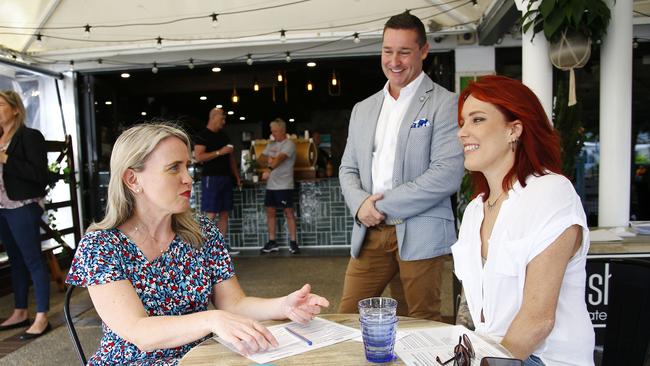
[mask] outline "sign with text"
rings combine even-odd
[[[585,299],[589,313],[595,332],[597,345],[602,345],[604,340],[604,336],[607,318],[608,302],[610,287],[609,283],[611,278],[610,267],[610,263],[603,261],[592,261],[588,260],[586,266],[587,282],[586,284]]]

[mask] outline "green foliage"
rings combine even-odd
[[[640,165],[645,165],[650,164],[650,160],[647,156],[640,154],[637,153],[635,156],[635,164]]]
[[[581,33],[595,41],[597,45],[606,32],[611,16],[610,10],[606,3],[602,0],[529,0],[527,12],[522,17],[524,33],[532,26],[535,34],[543,31],[547,40],[551,42],[555,42],[559,41],[564,31],[569,30],[573,30]],[[539,8],[534,9],[534,6],[539,2]]]
[[[582,148],[585,140],[584,131],[581,116],[581,106],[580,102],[572,106],[567,106],[568,94],[568,80],[565,78],[560,78],[557,88],[555,104],[553,113],[554,117],[554,126],[561,138],[562,160],[562,170],[565,175],[570,178],[574,178],[576,159]]]
[[[461,221],[465,210],[472,198],[473,193],[473,189],[470,172],[466,170],[461,183],[460,188],[458,192],[457,199],[457,210],[456,214],[459,221]]]

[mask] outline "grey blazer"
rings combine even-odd
[[[456,240],[450,196],[458,190],[464,172],[462,148],[457,136],[457,95],[436,84],[425,75],[404,116],[399,128],[393,175],[393,189],[384,192],[384,198],[376,203],[377,209],[386,215],[386,224],[395,224],[400,258],[404,260],[417,260],[430,258],[450,253],[450,247]],[[343,195],[348,206],[355,217],[362,203],[372,192],[372,157],[376,126],[383,102],[383,90],[356,104],[351,115],[347,142],[339,171],[339,177]],[[359,256],[367,228],[355,219],[351,240],[351,255],[355,258]],[[429,120],[424,126],[417,127],[418,121]]]

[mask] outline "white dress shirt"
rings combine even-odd
[[[394,99],[388,91],[389,83],[387,82],[383,90],[384,94],[384,98],[383,103],[376,127],[373,150],[372,167],[372,194],[382,193],[393,188],[392,179],[397,140],[399,128],[405,113],[408,108],[415,93],[424,77],[424,71],[420,75],[400,90],[400,94],[398,99]]]
[[[547,365],[593,365],[594,333],[585,302],[586,269],[586,258],[589,248],[589,234],[582,204],[570,181],[561,175],[548,174],[540,177],[530,176],[526,181],[527,185],[523,188],[517,181],[508,193],[508,197],[502,204],[489,239],[489,253],[484,267],[481,261],[481,245],[480,230],[483,220],[483,203],[481,195],[474,199],[466,208],[461,225],[458,242],[452,246],[455,273],[462,282],[470,312],[478,333],[492,337],[497,341],[501,341],[522,306],[527,264],[553,243],[569,226],[576,225],[582,226],[582,246],[568,263],[562,282],[557,307],[554,327],[548,336],[533,353]],[[485,322],[481,322],[481,312],[483,312]]]

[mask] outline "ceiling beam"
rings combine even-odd
[[[52,0],[46,8],[41,17],[41,19],[37,22],[38,26],[34,33],[34,34],[38,34],[47,23],[63,0]],[[34,41],[34,37],[29,37],[27,41],[23,47],[21,53],[24,54],[27,52]]]
[[[494,45],[500,37],[501,39],[504,33],[508,32],[513,25],[518,21],[522,14],[517,9],[514,1],[510,0],[496,0],[493,5],[485,15],[484,18],[478,27],[479,45]]]
[[[62,73],[53,71],[38,67],[6,59],[0,57],[0,64],[4,64],[19,69],[27,71],[33,73],[47,76],[52,77],[59,79],[63,79],[64,77]]]

